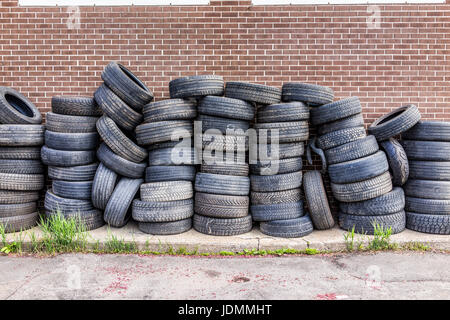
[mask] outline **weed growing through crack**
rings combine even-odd
[[[360,236],[359,236],[358,240],[357,238],[355,230],[355,226],[353,226],[351,230],[344,233],[344,238],[347,250],[349,251],[358,250],[356,251],[363,250],[363,245],[364,235]]]
[[[108,240],[105,242],[104,247],[104,251],[107,253],[138,253],[138,249],[136,244],[135,241],[129,242],[127,242],[122,239],[117,238],[116,236],[111,233],[110,229],[108,229]]]
[[[394,244],[390,243],[390,237],[392,234],[392,227],[384,227],[384,226],[377,223],[378,222],[373,222],[374,233],[374,237],[369,243],[367,248],[370,250],[384,250],[395,249],[396,247]]]

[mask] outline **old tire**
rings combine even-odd
[[[146,162],[137,163],[127,160],[117,155],[104,143],[102,143],[97,151],[97,156],[100,161],[107,167],[115,172],[120,175],[131,178],[139,178],[143,176],[146,166]]]
[[[344,118],[331,122],[316,127],[317,133],[319,135],[323,135],[331,132],[340,130],[348,128],[359,127],[364,126],[364,121],[363,117],[361,113],[357,113],[357,114]]]
[[[0,189],[4,190],[29,191],[38,191],[44,188],[44,178],[45,180],[44,174],[20,174],[4,173],[0,173]]]
[[[248,177],[238,176],[223,175],[206,173],[197,173],[195,183],[195,191],[200,192],[225,195],[246,196],[250,193],[250,180]]]
[[[364,127],[355,127],[353,128],[349,128],[336,131],[328,133],[319,137],[317,143],[318,148],[323,149],[326,153],[326,150],[340,146],[362,138],[366,137],[366,132]]]
[[[440,199],[429,199],[410,197],[406,197],[405,211],[423,214],[442,215],[450,215],[450,200]]]
[[[63,198],[58,196],[53,193],[51,189],[46,192],[44,206],[46,210],[52,212],[57,212],[59,209],[63,215],[93,210],[94,208],[90,200],[86,200]]]
[[[379,149],[379,145],[374,136],[370,135],[365,137],[328,149],[324,151],[325,157],[329,165],[353,160],[369,156],[376,153]]]
[[[309,215],[305,215],[299,218],[286,220],[279,220],[267,222],[260,222],[260,230],[263,234],[275,237],[292,238],[303,237],[313,232],[313,225]]]
[[[41,158],[41,148],[40,146],[38,147],[0,147],[0,159],[23,160],[40,160]]]
[[[54,194],[61,197],[66,198],[85,200],[90,200],[91,198],[92,187],[93,181],[74,181],[52,180],[52,189]]]
[[[402,133],[401,137],[405,140],[435,141],[443,141],[450,142],[450,122],[436,121],[420,121],[408,130]]]
[[[95,162],[96,158],[95,151],[75,151],[59,150],[48,148],[47,146],[43,146],[41,150],[41,154],[42,162],[47,165],[50,166],[68,167],[86,165]]]
[[[252,191],[265,192],[269,192],[280,191],[299,188],[302,182],[302,171],[299,171],[291,173],[266,176],[250,175],[251,187]]]
[[[23,215],[30,214],[37,211],[36,210],[37,206],[36,202],[25,202],[27,203],[9,204],[0,204],[0,218],[10,217]]]
[[[145,175],[145,182],[175,181],[183,180],[190,181],[195,181],[196,170],[195,166],[150,166],[146,168]]]
[[[134,220],[141,222],[168,222],[186,219],[192,217],[194,213],[194,200],[190,199],[171,201],[156,202],[152,201],[141,201],[137,199],[133,201],[132,208],[132,216]]]
[[[409,164],[407,156],[405,151],[401,145],[397,140],[391,138],[380,143],[380,144],[386,154],[389,165],[389,171],[391,172],[393,179],[393,186],[401,186],[408,180],[409,174]]]
[[[39,198],[39,192],[37,191],[22,191],[4,190],[0,190],[0,204],[15,204],[33,202],[37,201]]]
[[[189,199],[193,197],[193,187],[191,181],[167,181],[163,182],[159,182],[145,183],[140,186],[140,195],[142,201],[151,202],[158,202],[171,201],[184,200]]]
[[[450,215],[437,215],[416,213],[410,212],[406,212],[406,228],[416,231],[426,233],[435,234],[450,235]]]
[[[193,220],[193,225],[195,230],[201,233],[209,235],[222,236],[229,236],[242,234],[251,231],[252,227],[252,219],[250,215],[240,218],[227,219],[202,216],[194,213]]]
[[[189,165],[194,165],[199,163],[197,149],[193,148],[179,147],[174,147],[170,148],[166,148],[156,149],[149,152],[149,156],[148,163],[151,166],[166,166]]]
[[[44,143],[44,126],[40,125],[17,125],[0,124],[0,146],[5,147],[27,147],[42,146]]]
[[[173,80],[169,82],[169,90],[171,98],[181,98],[198,97],[212,95],[222,96],[224,92],[224,82],[223,77],[214,75],[198,75],[196,76],[191,76],[179,78]]]
[[[192,227],[192,218],[171,222],[149,223],[139,222],[138,226],[139,230],[145,233],[155,235],[171,235],[183,233],[189,231]]]
[[[250,210],[252,217],[254,221],[267,221],[282,220],[293,219],[298,218],[304,215],[303,206],[303,201],[297,201],[299,202],[286,203],[282,203],[262,205],[251,205]]]
[[[404,191],[406,196],[419,198],[430,199],[450,200],[450,181],[441,181],[425,180],[421,180],[409,179],[404,186]]]
[[[318,106],[333,102],[334,97],[334,92],[332,88],[327,87],[313,84],[303,83],[285,83],[282,87],[282,97],[283,101],[300,101],[306,103],[311,106]]]
[[[147,104],[143,107],[144,123],[156,122],[157,121],[179,120],[183,120],[194,119],[197,115],[197,104],[195,100],[179,99],[168,99],[160,101]]]
[[[303,164],[303,160],[300,156],[295,158],[291,158],[276,160],[269,160],[262,162],[258,160],[257,164],[250,165],[251,173],[257,175],[272,175],[279,174],[290,173],[302,170]]]
[[[196,213],[205,216],[213,217],[218,218],[238,218],[247,216],[249,213],[249,196],[238,196],[220,195],[197,192],[195,195],[195,205],[194,209]]]
[[[259,192],[251,191],[251,205],[264,205],[282,203],[297,202],[303,199],[302,193],[300,188],[295,188],[297,189],[292,189],[288,190],[272,192]]]
[[[406,223],[406,219],[405,212],[403,210],[392,214],[384,215],[367,216],[365,215],[350,215],[343,213],[339,213],[339,225],[343,230],[351,231],[355,227],[355,232],[364,234],[373,235],[374,233],[374,224],[378,224],[378,225],[383,227],[384,231],[388,228],[392,228],[392,234],[400,233],[405,229]]]
[[[268,141],[271,141],[271,130],[278,130],[279,134],[279,143],[286,143],[307,141],[309,137],[309,126],[307,121],[297,121],[293,122],[289,122],[267,123],[258,123],[254,125],[259,137],[261,131],[267,130],[267,137]]]
[[[41,161],[37,160],[10,160],[6,159],[4,160],[0,160],[0,173],[27,174],[43,174],[45,170],[43,165]]]
[[[281,89],[274,87],[259,84],[240,82],[227,82],[225,88],[225,96],[231,98],[243,100],[260,104],[273,104],[281,102]]]
[[[39,215],[37,211],[33,213],[24,215],[19,215],[11,217],[0,217],[0,225],[3,226],[6,233],[17,232],[26,230],[36,226]]]
[[[242,100],[224,97],[210,96],[205,96],[201,101],[198,107],[198,111],[200,114],[218,117],[241,120],[250,121],[254,119],[255,111],[255,107],[249,103]]]
[[[0,123],[9,124],[41,124],[42,120],[42,116],[36,106],[28,99],[23,95],[17,91],[11,88],[7,87],[0,87]]]
[[[54,132],[69,133],[85,133],[96,132],[96,127],[95,125],[98,117],[88,116],[77,116],[58,114],[49,111],[46,115],[46,122],[45,127],[46,129]]]
[[[68,167],[62,167],[48,166],[48,177],[51,179],[69,181],[86,181],[93,180],[97,170],[99,163],[93,163],[87,165]]]
[[[86,133],[68,133],[54,132],[46,129],[45,134],[45,143],[48,148],[60,150],[75,151],[86,151],[96,149],[99,143],[99,136],[96,132]]]
[[[102,115],[102,111],[95,101],[94,97],[78,96],[53,96],[51,100],[52,113],[67,115],[76,116],[89,116],[98,117]]]
[[[140,125],[136,128],[136,138],[139,145],[145,146],[156,143],[172,141],[172,137],[176,136],[176,138],[189,138],[193,136],[193,126],[192,121],[188,120],[174,120],[172,121],[161,121],[149,123],[145,123]]]
[[[104,210],[115,188],[118,179],[118,175],[113,171],[109,169],[101,163],[98,167],[94,177],[92,186],[91,199],[94,206],[99,209]]]
[[[352,97],[344,99],[338,101],[323,105],[316,108],[311,109],[311,123],[316,126],[335,121],[339,120],[358,114],[362,112],[362,108],[358,97]]]
[[[331,229],[334,225],[334,220],[332,216],[323,181],[322,177],[319,171],[309,171],[304,174],[303,179],[303,187],[305,194],[305,198],[308,209],[309,214],[315,228],[320,230]]]

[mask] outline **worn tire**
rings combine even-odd
[[[145,233],[155,235],[171,235],[183,233],[189,231],[192,227],[192,217],[187,219],[171,222],[151,223],[147,223],[139,222],[138,226],[139,230]]]
[[[44,126],[40,125],[17,125],[0,124],[0,146],[5,147],[27,147],[42,146],[44,143]]]
[[[144,123],[156,122],[157,121],[180,120],[187,120],[196,118],[197,114],[197,104],[195,100],[179,99],[168,99],[160,101],[147,104],[143,107]]]
[[[281,102],[281,89],[274,87],[259,84],[240,82],[227,82],[225,88],[225,96],[231,98],[243,100],[260,104],[273,104]]]
[[[229,135],[231,134],[224,135],[219,132],[213,133],[207,132],[209,133],[203,133],[201,137],[195,136],[194,139],[194,144],[196,148],[206,150],[220,150],[224,151],[228,150],[233,151],[249,151],[249,137],[242,135]]]
[[[399,187],[395,187],[389,192],[377,197],[367,200],[358,202],[354,202],[350,203],[341,202],[339,206],[341,212],[352,215],[381,215],[392,214],[404,210],[405,206],[405,197],[403,189]]]
[[[106,116],[102,116],[97,122],[96,126],[97,130],[103,141],[114,153],[129,161],[138,163],[144,161],[147,156],[147,150],[138,146],[125,134],[119,128],[112,119]]]
[[[103,83],[96,91],[94,94],[94,97],[97,103],[105,114],[113,120],[117,125],[123,129],[128,131],[132,131],[142,122],[143,118],[142,114],[136,111],[131,108]]]
[[[409,172],[409,164],[407,156],[405,151],[399,142],[393,138],[389,139],[381,142],[380,144],[386,154],[389,165],[389,170],[393,177],[393,186],[401,186],[408,180]]]
[[[426,233],[435,234],[450,235],[450,215],[436,215],[406,212],[406,228],[416,231]]]
[[[132,108],[136,110],[141,110],[144,105],[150,102],[153,98],[153,94],[151,90],[129,70],[121,64],[113,61],[106,66],[101,75],[102,79],[105,83],[115,94]]]
[[[303,237],[313,232],[313,225],[309,215],[305,215],[299,218],[284,220],[279,220],[267,222],[260,222],[260,230],[263,234],[275,237],[292,238]]]
[[[149,157],[148,162],[150,166],[166,166],[189,165],[194,165],[199,163],[197,151],[195,148],[177,147],[175,148],[165,148],[153,150],[149,152]]]
[[[416,180],[443,180],[447,181],[450,180],[450,162],[446,161],[447,162],[439,161],[419,161],[413,160],[409,162],[410,174],[410,178]]]
[[[310,111],[308,106],[301,102],[292,102],[288,103],[284,103],[261,106],[262,107],[258,108],[257,117],[257,123],[263,123],[281,122],[290,121],[288,122],[296,121],[309,120]]]
[[[421,115],[416,105],[409,105],[403,106],[392,111],[378,119],[369,126],[368,131],[371,134],[375,136],[378,141],[383,141],[402,133],[413,127],[420,119]]]
[[[92,186],[91,199],[94,206],[99,209],[104,210],[115,188],[118,179],[118,175],[113,171],[109,169],[101,163],[98,167],[94,177]]]
[[[122,177],[116,186],[110,198],[104,211],[104,219],[107,224],[113,227],[123,227],[127,223],[131,216],[131,204],[136,195],[139,190],[140,185],[143,183],[143,179],[131,179],[126,177]]]
[[[29,229],[37,225],[38,218],[39,216],[38,212],[32,212],[34,213],[23,215],[19,215],[11,217],[0,217],[0,225],[3,226],[6,233],[17,232]]]
[[[328,133],[319,137],[317,141],[317,146],[325,151],[329,149],[337,147],[354,141],[366,137],[366,132],[364,127],[356,127],[352,128],[348,128]]]
[[[286,143],[307,141],[309,137],[309,126],[307,121],[299,121],[295,122],[290,122],[268,123],[258,123],[254,125],[259,137],[261,130],[267,130],[267,138],[269,142],[271,139],[271,130],[278,129],[279,131],[279,143]]]
[[[52,113],[67,115],[76,116],[89,116],[98,117],[102,115],[102,111],[95,101],[94,97],[78,96],[53,96],[51,100]]]
[[[443,141],[450,142],[450,122],[434,121],[420,121],[410,129],[402,133],[401,138],[407,140],[433,141]]]
[[[188,181],[166,181],[164,182],[159,182],[145,183],[140,186],[140,195],[142,201],[151,202],[158,202],[171,201],[184,200],[192,198],[194,194],[193,189],[192,182]]]
[[[99,143],[99,136],[96,132],[86,133],[70,133],[54,132],[46,129],[45,134],[45,143],[48,148],[60,150],[75,151],[86,151],[96,149]]]
[[[276,155],[279,160],[283,159],[299,157],[303,156],[305,152],[304,142],[295,142],[293,143],[282,143],[278,145],[278,154]],[[269,143],[267,146],[267,150],[266,155],[269,157],[275,157],[275,152],[272,152],[272,147]],[[258,153],[259,151],[260,145],[258,143],[257,147]]]
[[[243,234],[251,231],[252,227],[252,219],[250,215],[240,218],[236,218],[228,219],[208,217],[194,214],[193,219],[193,226],[195,230],[201,233],[209,235],[222,236],[229,236]]]
[[[281,203],[297,202],[303,199],[302,193],[300,188],[295,188],[297,189],[292,189],[288,190],[272,192],[259,192],[251,191],[251,205],[265,205]]]
[[[0,159],[23,160],[40,160],[41,158],[41,148],[40,146],[38,147],[0,147]]]
[[[37,208],[36,202],[25,202],[27,203],[9,204],[0,204],[0,218],[10,217],[23,215],[30,214],[34,212],[36,212],[36,208]]]
[[[380,196],[391,191],[393,186],[389,172],[385,172],[385,173],[370,179],[358,182],[346,184],[339,184],[331,183],[331,187],[333,194],[334,198],[342,202],[355,202],[367,200]]]
[[[152,201],[141,201],[137,199],[133,201],[132,208],[132,216],[134,220],[141,222],[168,222],[186,219],[192,217],[194,213],[194,200],[190,199],[171,201],[156,202]]]
[[[195,213],[205,216],[213,217],[218,218],[238,218],[247,216],[249,213],[249,196],[236,196],[220,195],[204,193],[200,192],[196,192],[195,197],[195,208],[194,206]]]
[[[361,104],[358,97],[352,97],[344,99],[338,101],[323,105],[316,108],[311,109],[311,123],[316,126],[332,122],[346,118],[361,113],[362,109]]]
[[[211,130],[219,130],[222,134],[239,135],[244,135],[246,131],[251,127],[249,121],[243,120],[231,119],[201,114],[197,117],[196,121],[201,121],[202,125],[202,132],[211,132]]]
[[[222,96],[224,92],[224,82],[223,77],[214,75],[197,75],[195,76],[191,76],[179,78],[173,80],[169,82],[169,90],[171,98],[181,98],[198,97],[212,95]]]
[[[92,187],[93,181],[74,181],[52,180],[52,189],[54,194],[61,197],[66,198],[85,200],[90,200],[91,198]]]
[[[29,191],[38,191],[44,188],[44,181],[45,179],[44,174],[20,174],[4,173],[0,173],[0,189],[4,190]]]
[[[302,171],[298,171],[296,172],[267,176],[250,175],[251,185],[252,191],[265,192],[269,192],[280,191],[299,188],[302,183]]]
[[[62,167],[48,166],[48,177],[51,179],[69,181],[86,181],[93,180],[97,170],[99,163],[93,163],[87,165],[68,167]]]
[[[374,223],[377,223],[385,229],[385,230],[390,227],[392,228],[392,234],[396,234],[401,232],[405,229],[406,223],[406,216],[404,210],[392,214],[368,216],[364,215],[350,215],[343,213],[339,213],[339,225],[343,230],[351,231],[354,225],[356,233],[365,233],[369,235],[374,235]]]
[[[201,101],[198,106],[198,111],[200,114],[218,117],[241,120],[250,121],[254,119],[255,113],[255,107],[249,103],[242,100],[224,97],[210,96],[205,96]]]
[[[50,131],[56,132],[67,133],[85,133],[96,132],[96,127],[95,125],[98,117],[88,116],[77,116],[57,114],[49,111],[46,115],[46,121],[45,128]]]
[[[329,229],[333,227],[335,223],[331,213],[322,177],[319,171],[309,171],[304,174],[303,179],[303,190],[304,188],[306,202],[311,219],[315,228],[321,230]]]
[[[161,121],[149,123],[145,123],[140,125],[136,128],[136,137],[138,144],[144,146],[156,143],[163,142],[167,142],[172,141],[172,137],[176,135],[177,138],[189,138],[193,136],[193,126],[192,121],[188,120],[174,120],[172,121]]]
[[[364,121],[363,117],[361,113],[357,113],[357,114],[341,119],[332,122],[326,123],[317,127],[316,126],[317,134],[319,135],[323,135],[331,132],[340,130],[348,128],[359,127],[364,126]]]
[[[146,168],[145,175],[145,183],[152,182],[173,181],[177,181],[182,180],[195,182],[195,178],[196,170],[195,166],[150,166]]]
[[[450,181],[441,181],[425,180],[421,180],[409,179],[404,186],[404,191],[406,196],[413,197],[428,199],[450,200]]]
[[[268,160],[263,162],[259,161],[255,165],[250,165],[251,173],[257,175],[272,175],[290,173],[303,170],[302,169],[303,164],[303,160],[301,157],[291,158],[276,160]]]
[[[405,211],[423,214],[440,215],[450,215],[450,200],[440,199],[427,199],[411,197],[406,197],[405,200],[406,204],[405,205]]]
[[[117,155],[104,143],[102,143],[97,151],[97,156],[100,161],[107,167],[115,172],[120,175],[131,178],[139,178],[143,176],[146,166],[146,162],[137,163],[127,160]]]
[[[331,88],[323,86],[313,84],[303,83],[284,83],[282,87],[282,97],[283,101],[301,101],[311,106],[318,106],[333,102],[334,97],[334,92]]]
[[[249,165],[245,163],[235,161],[231,163],[223,162],[212,163],[210,164],[202,163],[200,171],[206,173],[218,174],[223,175],[244,176],[248,176],[249,172]]]
[[[389,165],[385,153],[381,150],[369,156],[345,162],[335,164],[328,166],[328,171],[331,182],[341,184],[348,183],[352,183],[369,179],[380,175],[389,170]]]
[[[450,142],[426,141],[403,140],[400,142],[406,153],[409,160],[435,161],[450,161]]]
[[[76,222],[83,225],[85,231],[90,231],[102,227],[105,223],[103,219],[103,212],[97,209],[94,209],[81,212],[75,212],[63,213],[62,216],[66,219],[75,219]],[[53,215],[58,214],[50,211],[45,212],[47,218],[49,218]]]
[[[250,210],[252,217],[254,221],[267,221],[282,220],[293,219],[298,218],[304,215],[303,206],[303,201],[297,201],[299,202],[286,203],[282,203],[262,205],[251,205]]]
[[[248,177],[238,176],[223,175],[206,173],[197,173],[195,183],[195,191],[200,192],[215,194],[229,195],[242,196],[247,196],[250,191],[250,180]]]
[[[45,170],[40,160],[0,160],[0,173],[26,174],[43,174]]]
[[[51,189],[47,191],[45,197],[44,206],[46,210],[52,212],[57,212],[59,209],[63,215],[74,213],[89,211],[93,210],[94,208],[90,200],[84,200],[63,198],[58,196],[53,193]]]
[[[41,154],[42,162],[47,165],[50,166],[68,167],[86,165],[95,162],[96,158],[95,151],[75,151],[59,150],[48,148],[47,146],[43,146],[41,150]]]
[[[42,120],[42,116],[36,106],[28,99],[23,95],[17,91],[11,88],[7,87],[0,87],[0,123],[7,124],[41,124]]]
[[[33,202],[37,201],[39,198],[39,192],[37,191],[18,191],[4,190],[0,190],[0,204],[15,204]]]

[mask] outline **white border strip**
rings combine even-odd
[[[135,5],[158,6],[181,5],[209,5],[210,0],[19,0],[19,6],[36,6],[34,7],[43,6],[124,6]]]
[[[252,0],[252,5],[316,5],[339,4],[394,4],[419,4],[442,3],[446,3],[446,0]]]

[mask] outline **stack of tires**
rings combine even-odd
[[[0,222],[5,232],[14,232],[28,229],[36,225],[39,215],[37,209],[37,202],[39,198],[39,192],[44,186],[44,168],[40,160],[40,149],[44,141],[44,129],[41,115],[36,107],[25,97],[14,89],[6,87],[0,87]]]
[[[102,212],[94,208],[91,201],[91,193],[94,176],[98,166],[95,153],[98,146],[99,138],[95,125],[98,118],[102,113],[92,97],[54,96],[52,100],[52,112],[47,112],[46,117],[45,146],[41,150],[42,161],[48,166],[48,175],[52,182],[52,188],[46,192],[44,205],[47,217],[59,213],[66,218],[74,218],[85,225],[86,230],[97,229],[104,224]]]
[[[252,219],[249,213],[249,198],[250,186],[248,158],[247,154],[249,143],[247,132],[255,115],[255,104],[267,94],[272,94],[263,90],[271,89],[262,85],[234,82],[227,82],[225,90],[225,97],[209,96],[204,97],[199,105],[199,114],[198,121],[201,121],[203,136],[203,140],[199,148],[203,148],[201,169],[196,178],[195,187],[196,192],[195,205],[194,228],[198,231],[205,234],[223,236],[243,234],[252,230]]]
[[[145,182],[140,189],[140,200],[134,200],[132,213],[133,219],[139,222],[139,229],[146,233],[157,235],[179,234],[190,230],[192,226],[192,217],[194,213],[193,184],[196,172],[195,161],[197,161],[195,149],[192,144],[193,128],[193,121],[197,115],[197,102],[195,98],[196,93],[184,91],[175,95],[171,89],[171,99],[163,100],[145,105],[143,109],[144,121],[136,130],[138,143],[148,149],[149,153],[148,166],[145,173]]]
[[[441,234],[450,234],[450,122],[425,121],[421,121],[409,130],[402,134],[402,144],[407,154],[409,161],[409,178],[404,188],[406,196],[406,228],[424,233]]]
[[[143,177],[146,165],[147,150],[137,145],[134,129],[141,123],[143,118],[142,107],[153,99],[153,93],[133,73],[122,65],[112,61],[104,69],[101,76],[104,83],[96,90],[94,97],[103,112],[103,116],[96,122],[96,128],[103,142],[97,151],[97,157],[101,161],[94,178],[91,195],[93,204],[98,210],[104,210],[104,221],[109,225],[115,227],[123,227],[131,217],[131,205],[143,181]]]

